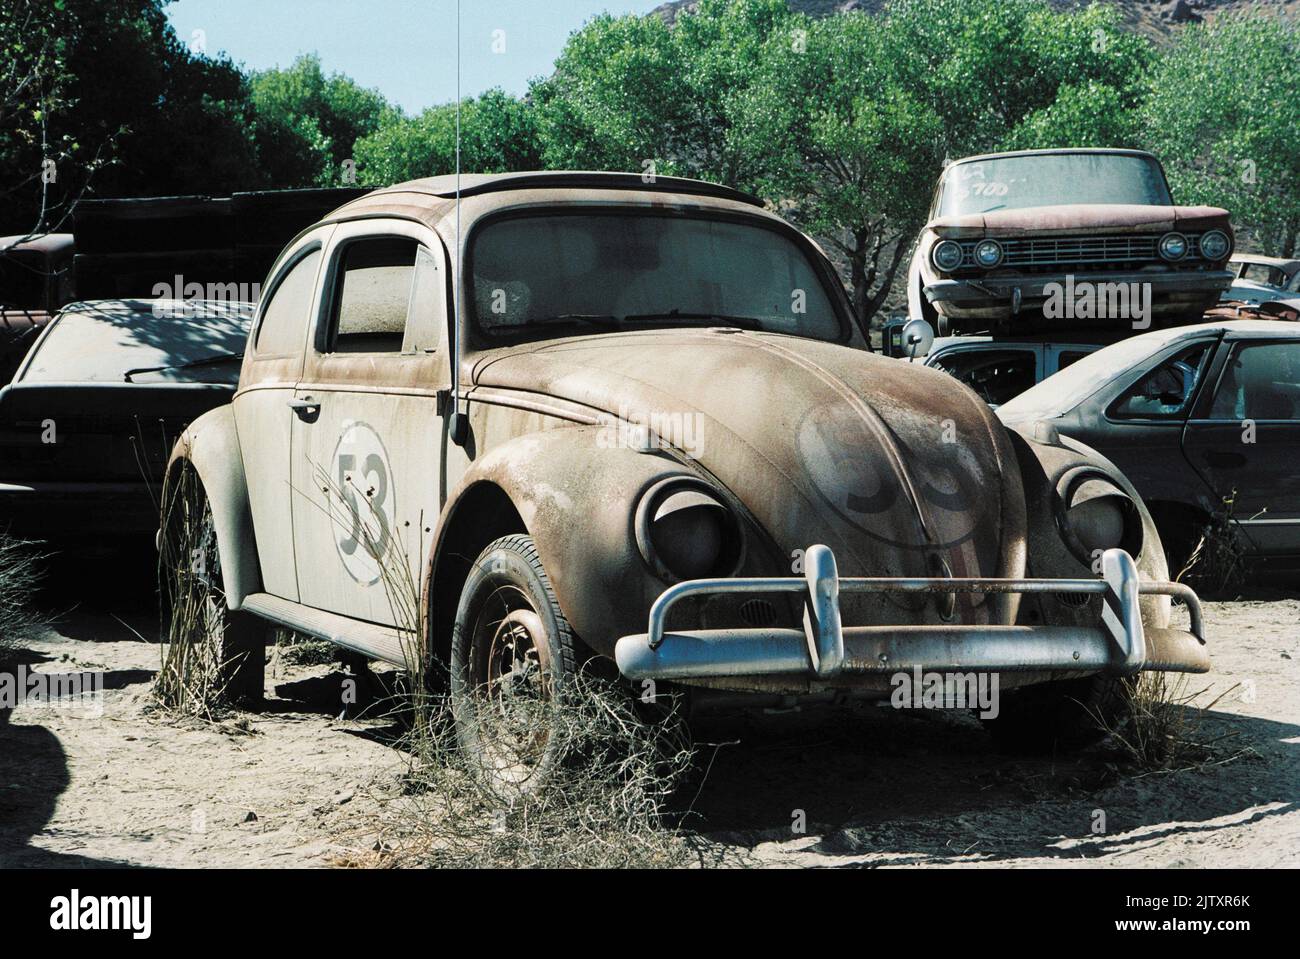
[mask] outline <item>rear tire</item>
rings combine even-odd
[[[511,534],[492,542],[478,557],[462,589],[453,632],[450,662],[450,697],[458,744],[487,787],[507,799],[542,789],[563,759],[564,746],[557,732],[557,713],[574,681],[578,663],[576,638],[558,603],[532,537]]]
[[[1099,674],[1081,678],[1045,683],[1011,691],[1001,696],[997,718],[981,720],[996,745],[1003,751],[1021,754],[1038,754],[1081,749],[1103,739],[1109,731],[1121,728],[1129,718],[1136,679]]]

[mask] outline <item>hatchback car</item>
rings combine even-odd
[[[1294,323],[1264,320],[1229,320],[1143,334],[1100,350],[1000,407],[997,414],[1010,426],[1041,421],[1101,452],[1131,480],[1152,513],[1175,562],[1183,560],[1212,516],[1225,512],[1231,500],[1231,517],[1250,551],[1261,558],[1300,558],[1300,369],[1300,329]]]
[[[403,666],[445,669],[461,746],[512,782],[541,782],[559,747],[543,724],[523,735],[538,751],[501,770],[478,733],[485,718],[524,698],[556,704],[582,662],[594,656],[641,689],[682,683],[694,696],[765,701],[890,696],[892,676],[915,668],[1001,674],[1005,694],[991,728],[1011,740],[1066,743],[1095,727],[1089,708],[1122,700],[1136,671],[1209,668],[1199,614],[1190,632],[1169,628],[1170,596],[1196,597],[1168,581],[1158,536],[1136,492],[1110,462],[1049,431],[1004,429],[978,395],[945,374],[867,353],[832,265],[816,245],[747,194],[699,181],[625,174],[552,172],[427,179],[391,187],[348,204],[292,241],[274,266],[253,326],[233,403],[200,417],[174,447],[161,545],[182,567],[209,570],[165,591],[173,610],[198,599],[222,611],[199,632],[224,643],[223,661],[241,663],[232,688],[259,695],[266,624],[280,624]]]
[[[1175,205],[1159,160],[1144,151],[1108,149],[1059,149],[982,155],[958,160],[946,168],[936,189],[929,220],[920,235],[908,276],[909,316],[929,320],[941,334],[985,331],[1000,333],[1102,326],[1132,330],[1134,320],[1159,326],[1199,319],[1234,279],[1226,264],[1234,246],[1228,211],[1213,207]],[[1091,301],[1075,292],[1093,293]]]

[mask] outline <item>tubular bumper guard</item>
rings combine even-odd
[[[817,544],[805,551],[805,577],[709,579],[681,582],[665,590],[651,607],[647,633],[624,636],[616,642],[615,658],[620,671],[631,679],[667,679],[809,673],[822,680],[844,674],[886,674],[918,668],[940,671],[1103,671],[1130,676],[1144,670],[1207,672],[1209,667],[1200,603],[1194,591],[1179,582],[1142,582],[1133,559],[1120,548],[1103,553],[1101,579],[893,578],[839,578],[832,550]],[[1099,594],[1105,598],[1099,624],[1092,626],[947,625],[841,626],[839,591],[862,592]],[[803,631],[783,628],[747,628],[665,632],[668,609],[687,596],[719,593],[802,593],[805,599]],[[1190,630],[1144,629],[1138,602],[1141,595],[1167,595],[1184,601],[1190,613]]]

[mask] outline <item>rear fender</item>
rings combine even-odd
[[[209,411],[191,423],[175,444],[169,461],[162,502],[168,504],[173,486],[183,468],[193,469],[201,483],[212,509],[227,605],[231,609],[238,609],[249,594],[260,591],[262,581],[245,477],[232,406],[226,405]]]

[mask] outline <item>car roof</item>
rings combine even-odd
[[[1062,148],[1010,151],[969,156],[950,162],[949,167],[970,162],[1028,156],[1079,154],[1105,154],[1135,156],[1157,159],[1154,154],[1147,151],[1123,148]]]
[[[561,198],[561,191],[619,191],[643,197],[703,197],[728,205],[763,209],[762,198],[720,184],[686,178],[657,175],[648,181],[638,173],[591,171],[522,171],[496,174],[462,174],[459,179],[459,195],[464,201],[501,195],[499,206],[504,206],[520,200],[543,201],[552,190]],[[403,182],[376,190],[340,206],[320,222],[326,223],[376,216],[393,216],[419,220],[432,225],[452,207],[458,194],[456,176],[446,175]]]
[[[1244,253],[1234,253],[1230,258],[1229,262],[1236,262],[1256,264],[1278,267],[1286,270],[1290,268],[1300,268],[1300,259],[1267,256],[1258,254]]]
[[[1300,338],[1300,325],[1294,322],[1281,320],[1236,319],[1201,323],[1140,334],[1137,339],[1149,339],[1164,338],[1166,342],[1174,342],[1180,339],[1189,338],[1206,333],[1228,332],[1237,336],[1254,337],[1292,336]]]

